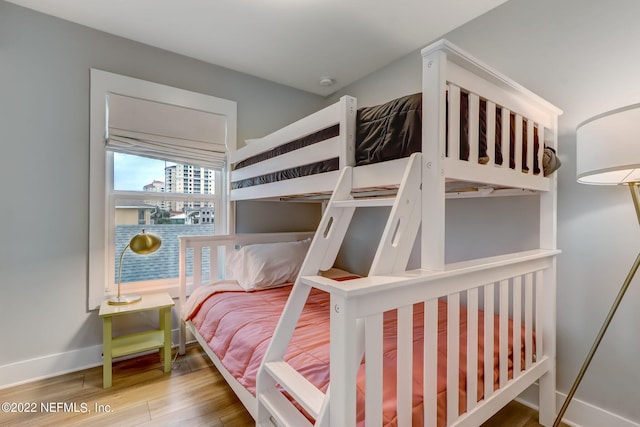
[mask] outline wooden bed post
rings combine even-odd
[[[187,284],[186,273],[187,269],[186,260],[186,245],[184,240],[180,239],[179,248],[179,299],[178,310],[180,328],[179,326],[179,346],[178,350],[179,354],[183,355],[185,354],[186,340],[186,325],[183,319],[183,312],[186,301],[186,288]]]
[[[544,426],[552,426],[556,415],[556,273],[556,260],[554,256],[551,267],[544,271],[543,278],[543,288],[541,299],[541,303],[545,311],[542,315],[543,321],[540,326],[543,331],[542,348],[541,353],[547,356],[551,362],[549,371],[539,379],[539,423]],[[540,249],[557,250],[557,172],[550,177],[552,189],[540,195]],[[554,138],[551,142],[552,148],[557,149],[557,142],[558,126],[556,117],[552,131]],[[544,135],[540,135],[541,140],[544,140]]]
[[[422,142],[423,164],[422,212],[423,216],[421,242],[421,268],[433,270],[444,270],[445,236],[445,183],[444,168],[446,115],[445,117],[446,93],[446,53],[433,47],[431,51],[423,51],[423,117]]]
[[[339,126],[340,126],[341,151],[339,155],[339,162],[340,170],[347,166],[355,166],[355,137],[356,127],[357,99],[346,95],[340,98],[340,109],[341,109]]]

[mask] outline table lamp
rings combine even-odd
[[[635,104],[596,116],[580,124],[577,128],[577,181],[586,184],[611,185],[627,185],[630,190],[637,217],[640,223],[640,135],[640,104]],[[553,425],[558,426],[586,371],[612,319],[640,264],[640,254],[639,254],[626,277],[616,298],[577,376]]]
[[[125,247],[121,253],[119,266],[117,296],[109,299],[107,304],[116,305],[121,305],[134,303],[141,300],[141,296],[137,295],[121,295],[121,276],[123,259],[128,247],[135,253],[140,254],[150,254],[158,250],[161,245],[161,240],[157,235],[146,233],[144,229],[139,234],[135,235]]]

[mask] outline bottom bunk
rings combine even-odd
[[[411,271],[395,277],[357,277],[336,269],[319,276],[301,277],[302,281],[314,284],[284,358],[286,362],[324,393],[331,377],[331,410],[353,414],[353,420],[344,425],[479,425],[535,381],[554,368],[546,353],[545,335],[550,315],[545,299],[544,272],[551,266],[555,252],[538,250],[452,265],[442,272]],[[256,418],[256,379],[265,353],[291,290],[292,284],[248,291],[233,280],[196,287],[189,298],[185,299],[187,281],[186,254],[191,247],[195,266],[201,267],[202,248],[207,248],[213,270],[227,257],[225,253],[241,245],[261,246],[260,242],[297,238],[290,235],[262,235],[214,236],[206,238],[181,237],[181,303],[183,319],[252,415]],[[310,421],[317,409],[298,406]],[[364,331],[364,343],[355,338],[361,324]],[[351,355],[338,359],[337,353]],[[285,256],[275,256],[281,263]],[[347,374],[336,374],[336,368]]]

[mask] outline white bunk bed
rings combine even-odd
[[[337,170],[231,189],[231,200],[314,198],[330,198],[258,372],[254,393],[233,377],[190,320],[183,323],[180,346],[184,349],[185,326],[193,333],[256,420],[257,425],[417,425],[479,425],[537,380],[540,392],[540,424],[551,425],[555,415],[555,290],[556,224],[556,176],[544,174],[545,148],[557,149],[557,117],[562,111],[444,40],[423,49],[423,70],[421,154],[355,167],[356,99],[349,97],[229,154],[233,165],[337,124],[337,133],[329,139],[232,171],[231,182],[264,175],[268,172],[338,158]],[[526,194],[539,196],[539,247],[533,250],[450,264],[444,262],[446,197]],[[314,288],[330,295],[330,385],[320,390],[287,362],[285,354],[304,304]],[[333,264],[355,209],[371,206],[392,206],[369,276],[339,282],[318,274]],[[181,307],[185,308],[188,285],[196,288],[210,281],[201,278],[202,248],[210,248],[211,277],[225,279],[224,254],[246,244],[300,240],[309,236],[303,233],[182,237],[180,255]],[[387,316],[396,318],[397,361],[390,368],[382,352]],[[421,229],[421,269],[405,271],[417,231]],[[460,160],[460,120],[468,125],[468,157]],[[461,118],[460,92],[467,97],[466,118]],[[384,400],[393,388],[391,421]],[[187,276],[187,252],[193,257],[193,276]],[[486,147],[478,146],[479,134],[486,132]],[[417,341],[412,323],[424,328]],[[439,320],[447,337],[439,343]],[[503,166],[493,160],[501,152]],[[445,314],[437,315],[444,302]],[[410,387],[417,377],[421,385]],[[479,111],[484,108],[486,116],[479,118]],[[388,369],[395,383],[389,384]],[[415,354],[414,342],[421,342]]]

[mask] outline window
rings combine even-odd
[[[107,228],[114,231],[109,235],[114,239],[107,255],[114,260],[109,265],[115,264],[107,275],[115,274],[113,279],[108,279],[108,283],[117,283],[118,276],[121,276],[122,291],[127,292],[134,286],[138,293],[145,288],[167,288],[175,284],[178,271],[178,256],[179,246],[178,235],[207,235],[224,233],[224,227],[212,221],[203,220],[203,209],[217,211],[219,215],[224,212],[221,196],[222,168],[210,169],[190,165],[188,168],[202,170],[213,177],[216,184],[210,191],[202,193],[187,190],[180,192],[155,191],[148,183],[153,181],[158,183],[170,182],[173,175],[169,172],[177,166],[174,162],[116,152],[107,152],[107,170],[113,170],[113,185],[108,187],[108,222],[112,221]],[[143,256],[128,252],[123,258],[121,273],[119,269],[120,255],[132,237],[143,229],[162,238],[162,245],[158,251],[149,255]],[[131,217],[125,215],[131,210]]]
[[[167,290],[177,297],[178,251],[178,235],[193,234],[219,234],[229,232],[229,222],[227,192],[227,173],[224,162],[226,148],[235,146],[236,102],[91,69],[90,211],[89,292],[88,303],[90,309],[97,307],[103,299],[117,291],[118,270],[121,253],[129,240],[143,229],[158,235],[162,240],[162,246],[156,253],[142,256],[128,250],[122,260],[122,292],[137,293],[160,289]],[[191,178],[191,185],[184,185],[187,177]],[[208,184],[200,185],[204,178]]]

